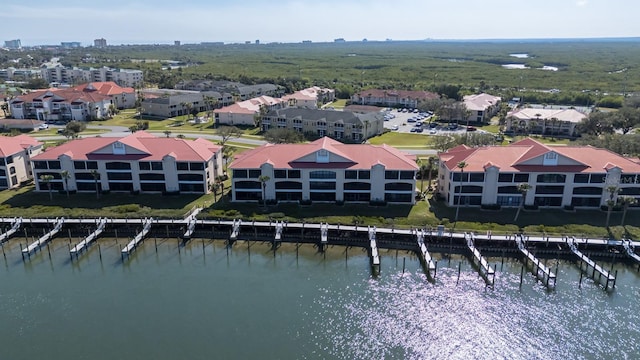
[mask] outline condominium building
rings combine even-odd
[[[386,145],[346,144],[324,137],[311,143],[301,144],[269,144],[244,152],[237,157],[230,166],[232,173],[232,201],[255,201],[263,198],[262,191],[266,200],[287,201],[338,202],[380,202],[414,204],[415,198],[415,176],[418,169],[415,155],[408,154]]]
[[[478,123],[488,123],[491,119],[500,109],[501,98],[496,96],[489,95],[489,94],[482,93],[480,94],[468,95],[463,97],[463,102],[467,111],[469,111],[466,121]]]
[[[40,71],[43,79],[49,83],[74,84],[85,82],[107,82],[111,81],[123,87],[141,87],[144,81],[143,70],[131,69],[117,69],[105,67],[97,68],[88,68],[66,67],[59,63],[53,63],[43,67]]]
[[[465,205],[496,205],[516,207],[521,205],[523,197],[517,185],[525,182],[532,187],[526,192],[525,205],[534,205],[542,207],[557,207],[570,206],[584,208],[596,208],[606,204],[610,197],[608,189],[611,185],[620,190],[613,197],[623,195],[633,196],[640,201],[640,161],[636,159],[626,158],[608,150],[586,146],[549,146],[529,138],[504,146],[492,146],[473,148],[462,145],[439,154],[440,163],[438,182],[438,192],[450,206]]]
[[[288,102],[279,98],[274,98],[267,96],[262,96],[239,102],[214,110],[216,124],[237,125],[255,126],[257,119],[265,113],[276,109],[280,109],[288,106]]]
[[[221,147],[205,139],[189,140],[176,138],[158,137],[143,131],[139,131],[123,138],[86,138],[74,140],[53,148],[31,158],[37,191],[43,191],[48,189],[76,191],[95,192],[97,188],[101,191],[144,193],[208,193],[210,189],[209,185],[214,182],[216,177],[223,174]],[[40,180],[41,175],[52,175],[54,180],[46,182]],[[69,174],[69,178],[65,180],[62,174],[64,170]]]
[[[382,114],[378,113],[359,114],[346,111],[325,110],[298,108],[288,108],[270,111],[261,118],[261,126],[263,131],[276,128],[285,128],[292,129],[301,133],[313,134],[320,137],[327,136],[339,140],[343,140],[359,142],[382,133],[383,131],[384,118]]]
[[[401,107],[416,108],[420,101],[439,98],[438,94],[425,91],[388,90],[378,89],[368,89],[352,95],[351,100],[353,104],[378,106],[387,107]]]
[[[314,86],[309,88],[297,91],[292,94],[283,96],[282,99],[288,102],[290,107],[294,107],[316,109],[318,106],[335,100],[335,90],[326,88],[321,88],[317,86]]]
[[[31,157],[39,154],[43,149],[43,143],[27,135],[12,136],[5,136],[0,137],[0,190],[16,187],[20,184],[33,178],[30,161]]]
[[[565,109],[522,108],[516,111],[509,113],[506,119],[506,128],[505,132],[517,134],[535,134],[569,136],[577,136],[577,125],[585,119],[588,115],[577,110],[569,108]]]

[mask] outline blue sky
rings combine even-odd
[[[184,43],[210,41],[239,42],[259,40],[265,42],[331,41],[335,38],[381,40],[388,38],[396,40],[443,39],[610,37],[640,37],[640,22],[633,18],[640,12],[640,1],[634,0],[396,0],[327,0],[321,1],[283,0],[279,1],[157,0],[115,0],[95,2],[72,0],[57,1],[43,0],[26,0],[4,4],[0,13],[0,40],[21,39],[23,45],[58,44],[62,41],[79,41],[85,45],[93,44],[93,39],[106,38],[109,44],[136,43],[171,43],[177,39]]]

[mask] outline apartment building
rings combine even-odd
[[[439,98],[438,94],[425,91],[390,90],[376,89],[368,89],[352,95],[351,100],[352,104],[365,105],[369,105],[385,107],[397,107],[416,108],[420,101]]]
[[[43,79],[49,83],[72,84],[87,82],[107,82],[111,81],[123,87],[141,87],[144,81],[143,70],[131,69],[117,69],[105,67],[99,68],[79,68],[75,67],[71,68],[65,67],[59,63],[54,63],[43,66],[40,71]]]
[[[322,88],[317,86],[314,86],[309,88],[297,91],[292,94],[283,96],[282,99],[288,102],[290,107],[297,107],[302,108],[317,109],[319,105],[321,105],[335,100],[335,90],[326,88]]]
[[[491,95],[484,93],[478,94],[464,96],[463,101],[466,109],[469,113],[466,120],[475,123],[488,123],[494,115],[496,115],[500,108],[501,98],[496,96]]]
[[[86,192],[95,192],[97,187],[101,191],[143,193],[209,193],[209,185],[214,182],[216,177],[222,174],[222,148],[205,139],[188,140],[176,138],[158,137],[143,131],[139,131],[123,138],[85,138],[74,140],[53,148],[31,158],[36,185],[36,191],[46,191],[49,186],[54,190],[64,190]],[[51,175],[54,179],[46,183],[40,180],[40,175]],[[65,181],[62,175],[62,171],[67,171],[70,177]]]
[[[383,132],[384,116],[379,113],[373,113],[359,114],[346,111],[325,110],[298,108],[284,108],[286,109],[273,110],[266,113],[261,120],[261,126],[263,131],[276,128],[285,128],[294,130],[303,133],[313,134],[322,137],[327,136],[337,140],[342,140],[359,142]]]
[[[13,188],[33,178],[32,168],[30,162],[31,157],[35,156],[43,151],[43,143],[27,135],[20,135],[18,136],[4,136],[0,137],[0,190]]]
[[[567,136],[575,136],[578,134],[577,125],[585,119],[588,115],[574,109],[552,109],[530,108],[524,108],[509,113],[506,119],[506,128],[505,132],[517,134],[535,134]]]
[[[261,96],[259,97],[239,102],[214,110],[215,120],[216,124],[254,126],[257,119],[267,112],[288,107],[288,102],[280,98],[273,98],[269,96]]]
[[[418,169],[414,156],[385,145],[353,144],[344,144],[325,136],[311,143],[301,144],[269,144],[244,152],[237,157],[229,167],[232,171],[232,200],[241,202],[261,200],[263,190],[265,199],[286,202],[301,201],[324,202],[380,202],[413,204],[415,200],[415,176]]]
[[[621,190],[614,196],[628,195],[640,200],[640,160],[627,158],[610,151],[589,146],[549,146],[529,138],[504,146],[492,146],[473,148],[462,145],[439,154],[440,163],[438,179],[438,192],[450,206],[465,205],[475,206],[496,204],[513,208],[521,205],[522,197],[517,184],[526,183],[532,187],[526,194],[523,204],[544,207],[559,207],[570,206],[582,208],[597,208],[605,204],[609,197],[608,186],[615,186]],[[458,166],[462,161],[466,165],[462,169]]]

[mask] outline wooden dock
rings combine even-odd
[[[121,251],[122,255],[128,255],[136,249],[138,245],[144,238],[150,230],[153,222],[153,218],[145,218],[143,221],[143,227],[142,231],[135,236]]]
[[[36,241],[26,247],[26,248],[22,249],[22,253],[29,255],[39,249],[53,238],[61,229],[64,223],[65,219],[63,218],[55,219],[55,225],[53,229],[49,232],[45,234]]]
[[[239,233],[240,231],[240,227],[242,222],[241,219],[234,219],[232,225],[232,231],[229,238],[231,242],[232,241],[236,241]]]
[[[368,235],[370,244],[371,256],[371,261],[374,271],[375,272],[379,272],[380,264],[380,259],[377,246],[376,239],[376,233],[377,229],[374,225],[374,227],[368,227]]]
[[[321,244],[325,245],[328,244],[328,238],[329,224],[327,223],[322,223],[320,224],[321,238]]]
[[[520,233],[515,235],[515,240],[519,250],[525,256],[524,261],[526,266],[530,265],[533,273],[536,277],[539,280],[549,289],[554,289],[556,285],[556,275],[537,258],[530,252],[526,248],[523,237]]]
[[[19,218],[15,218],[12,220],[10,229],[8,230],[4,233],[0,235],[0,244],[7,240],[15,233],[19,230],[22,223],[22,219],[20,216]]]
[[[70,254],[78,256],[79,253],[88,248],[89,245],[103,232],[107,222],[107,218],[99,218],[98,221],[96,230],[90,234],[83,240],[75,246],[70,250]]]
[[[467,246],[472,254],[472,261],[474,265],[478,266],[478,270],[480,274],[484,279],[488,286],[493,286],[495,282],[495,269],[490,266],[486,260],[481,254],[479,250],[475,247],[474,243],[474,239],[475,235],[472,233],[466,233],[465,231],[464,236]]]
[[[623,240],[623,246],[627,254],[630,258],[634,259],[636,263],[640,264],[640,257],[639,255],[635,253],[635,247],[632,242],[631,240]]]
[[[281,220],[280,222],[276,221],[275,226],[275,232],[274,241],[278,242],[281,241],[282,237],[282,233],[284,228],[284,224]]]
[[[588,275],[589,268],[592,268],[591,276],[593,280],[597,282],[601,282],[603,277],[604,277],[605,284],[604,282],[605,290],[614,289],[616,281],[616,277],[612,275],[606,270],[599,265],[581,252],[577,247],[574,240],[568,243],[571,250],[579,259],[579,266],[580,270]],[[598,278],[596,281],[596,272],[598,274]],[[584,263],[584,269],[582,268]]]
[[[432,271],[435,275],[436,268],[435,264],[430,254],[427,249],[426,245],[424,242],[424,237],[425,235],[424,230],[420,229],[421,230],[416,230],[417,243],[419,251],[418,252],[420,256],[420,260],[421,260],[429,277],[432,277]]]

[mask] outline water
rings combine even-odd
[[[550,293],[528,273],[519,289],[521,264],[514,260],[489,259],[498,267],[495,290],[488,289],[466,259],[455,255],[450,259],[439,258],[436,284],[427,281],[416,257],[408,253],[382,250],[382,275],[376,279],[371,276],[368,257],[361,249],[334,247],[324,256],[308,245],[302,246],[297,258],[294,244],[286,244],[274,254],[266,244],[252,243],[250,253],[244,242],[238,242],[228,254],[222,241],[205,242],[204,254],[201,240],[194,240],[179,252],[176,240],[159,240],[157,253],[152,238],[122,263],[119,252],[124,243],[101,239],[102,262],[96,245],[74,262],[69,260],[67,239],[53,240],[50,259],[46,248],[23,264],[21,256],[18,238],[5,245],[6,260],[0,256],[0,359],[424,359],[569,359],[636,358],[640,355],[640,314],[637,299],[640,294],[640,278],[634,266],[616,264],[618,279],[616,291],[608,293],[585,277],[579,289],[579,272],[573,263],[560,260],[557,290]],[[462,266],[461,277],[457,279],[459,262]],[[555,259],[547,264],[555,269]],[[403,258],[407,264],[403,275]]]

